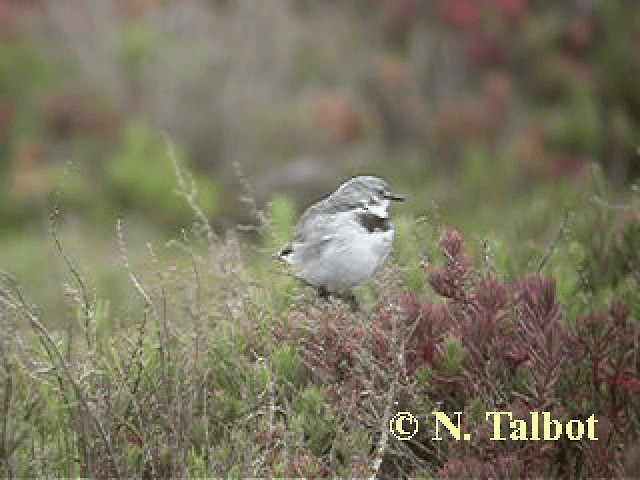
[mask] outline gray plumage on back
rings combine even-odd
[[[371,200],[376,195],[382,198],[385,193],[389,191],[389,186],[387,182],[377,177],[369,176],[361,176],[353,178],[340,186],[337,190],[323,201],[323,213],[335,213],[352,209],[362,206]]]
[[[344,183],[334,192],[324,199],[309,207],[302,215],[295,229],[294,236],[294,241],[309,241],[308,234],[312,230],[317,235],[316,228],[326,228],[326,217],[323,216],[365,208],[370,201],[376,196],[383,198],[385,194],[389,192],[389,186],[387,182],[377,177],[371,176],[358,176]],[[398,195],[396,200],[403,200]]]
[[[308,208],[301,217],[295,229],[292,241],[279,254],[281,259],[296,268],[299,278],[325,292],[350,295],[350,289],[370,277],[382,264],[390,251],[394,234],[394,229],[389,217],[389,208],[392,200],[403,200],[404,197],[392,194],[386,181],[377,177],[369,176],[359,176],[351,179],[343,184],[332,194]]]

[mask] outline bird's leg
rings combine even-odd
[[[319,298],[323,299],[325,301],[329,301],[330,299],[329,293],[325,287],[323,286],[319,286],[321,287],[317,287],[317,291]]]
[[[353,313],[360,311],[360,306],[358,301],[356,297],[352,291],[350,291],[344,295],[343,299],[348,303]]]
[[[339,294],[330,294],[324,286],[316,287],[317,293],[319,298],[329,303],[333,303],[333,298],[338,298],[350,306],[352,312],[356,312],[360,311],[360,306],[358,301],[356,297],[352,291],[347,292]]]

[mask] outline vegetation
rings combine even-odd
[[[64,2],[0,2],[0,406],[0,477],[359,477],[397,478],[632,477],[640,475],[640,187],[638,183],[640,6],[629,0],[564,3],[533,0],[407,0],[318,2],[233,0],[202,2],[91,2],[69,9]],[[337,178],[358,173],[381,175],[409,200],[393,209],[396,232],[393,255],[376,277],[356,290],[363,310],[354,313],[339,300],[325,303],[273,259],[304,207],[337,185]],[[597,440],[491,441],[490,411],[510,411],[519,419],[544,410],[563,422],[595,416]],[[434,412],[462,412],[462,428],[472,439],[433,441]],[[419,432],[406,442],[388,433],[391,416],[405,410],[419,418]]]
[[[584,213],[571,224],[563,223],[553,241],[533,252],[527,266],[520,268],[508,258],[514,250],[486,241],[471,255],[459,231],[433,224],[406,223],[399,255],[407,264],[392,261],[372,286],[375,300],[357,314],[341,303],[325,303],[281,273],[255,264],[268,261],[263,251],[254,260],[235,236],[217,237],[194,203],[196,217],[203,221],[167,248],[175,253],[166,258],[149,245],[147,269],[139,273],[130,266],[125,226],[117,224],[122,271],[130,292],[127,308],[117,314],[80,271],[58,237],[55,214],[52,235],[69,270],[66,323],[53,328],[46,313],[30,304],[10,277],[4,276],[0,296],[3,315],[3,472],[7,477],[64,476],[102,477],[235,476],[428,476],[464,478],[471,476],[632,476],[638,445],[638,317],[640,313],[639,241],[640,198],[635,195],[624,205],[612,205],[596,194],[576,200],[570,210]],[[564,421],[596,415],[598,440],[542,442],[492,441],[484,411],[510,411],[522,419],[532,411],[546,411]],[[464,432],[474,432],[473,441],[436,440],[428,419],[433,411],[465,412]],[[394,411],[412,411],[425,425],[411,441],[399,442],[385,433]],[[276,203],[268,222],[277,233],[291,218],[284,203]],[[410,240],[427,241],[441,232],[425,258],[401,252],[421,248]],[[424,287],[405,282],[406,273],[423,260]],[[264,226],[263,240],[270,245],[272,228]]]

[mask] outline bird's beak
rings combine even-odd
[[[401,201],[401,202],[406,200],[407,196],[405,195],[396,194],[392,193],[389,193],[385,194],[385,198],[386,198],[393,201]]]

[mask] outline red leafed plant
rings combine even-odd
[[[391,304],[378,308],[365,325],[343,312],[320,319],[320,327],[303,341],[302,352],[311,380],[332,392],[331,399],[349,414],[349,423],[367,427],[382,435],[381,425],[389,422],[384,412],[406,410],[427,415],[436,409],[450,413],[463,411],[463,430],[474,432],[472,441],[445,440],[446,450],[432,440],[427,427],[410,442],[396,443],[383,452],[380,470],[391,477],[424,468],[443,478],[462,478],[472,476],[618,476],[624,474],[625,454],[618,445],[632,445],[640,430],[638,326],[623,303],[615,300],[608,309],[568,321],[558,300],[555,280],[535,272],[512,282],[502,282],[497,275],[478,272],[466,251],[461,233],[446,228],[439,239],[444,262],[441,267],[429,266],[425,269],[429,285],[442,300],[421,302],[415,293],[400,293]],[[529,419],[530,412],[548,412],[563,422],[595,415],[597,440],[523,441],[519,440],[491,441],[492,426],[485,418],[486,411],[511,411],[515,418]]]

